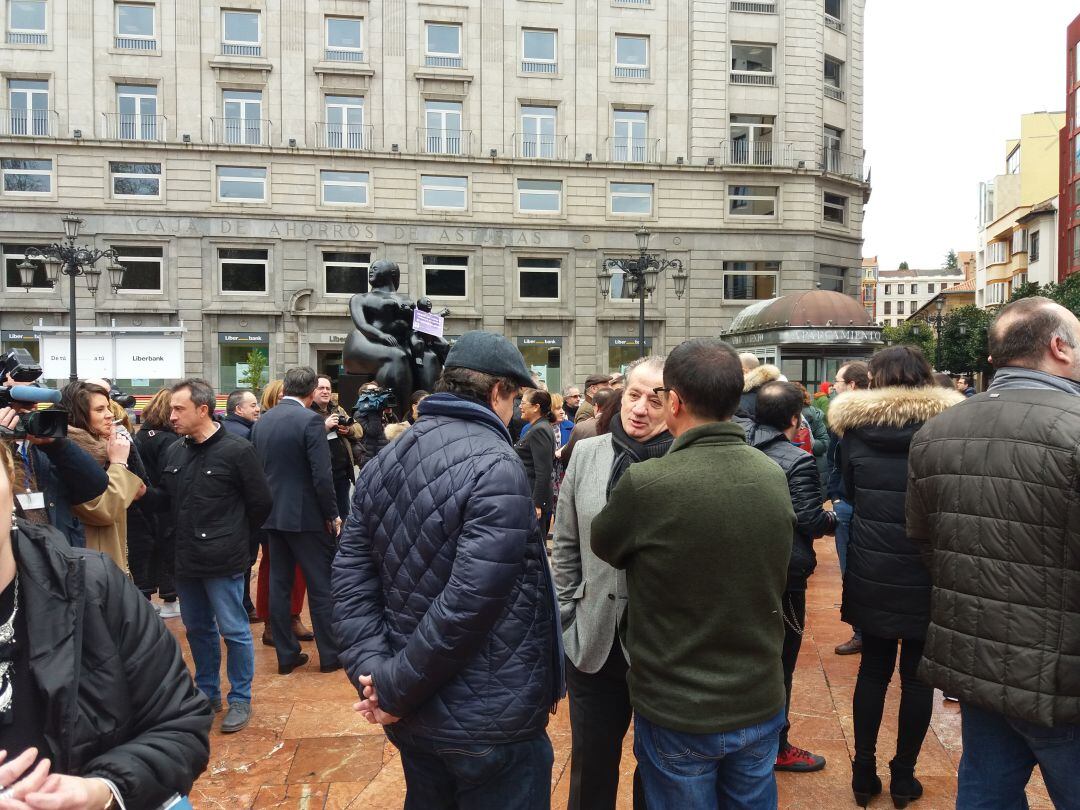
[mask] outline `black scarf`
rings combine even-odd
[[[631,464],[651,458],[657,458],[665,456],[675,438],[666,430],[643,443],[629,436],[622,427],[620,415],[616,414],[610,423],[610,432],[612,436],[615,454],[607,487],[606,494],[609,499],[611,492]]]

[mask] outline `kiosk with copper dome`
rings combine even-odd
[[[777,365],[789,380],[801,382],[810,389],[832,379],[839,367],[848,361],[865,359],[884,346],[881,327],[872,322],[864,307],[852,297],[834,291],[812,290],[761,301],[748,306],[739,313],[723,336],[737,351],[753,353],[761,362]]]

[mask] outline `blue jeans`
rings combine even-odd
[[[773,768],[777,757],[779,733],[785,723],[785,714],[782,709],[776,716],[763,723],[737,730],[712,734],[694,734],[675,731],[653,724],[636,711],[634,718],[634,746],[648,807],[684,810],[777,810],[778,797]]]
[[[546,732],[523,742],[498,744],[455,743],[415,738],[402,739],[394,735],[392,727],[386,727],[387,735],[400,752],[407,789],[404,810],[549,810],[553,759],[553,750]]]
[[[251,703],[254,672],[254,646],[247,613],[243,605],[245,574],[237,574],[232,576],[211,578],[188,578],[176,577],[176,589],[180,599],[181,613],[195,665],[195,684],[212,702],[221,698],[220,674],[221,654],[220,639],[224,638],[227,651],[227,672],[230,685],[228,703]]]
[[[839,499],[833,502],[833,507],[837,520],[835,531],[835,542],[841,575],[846,571],[847,549],[850,537],[853,508],[849,502]]]
[[[1037,763],[1040,767],[1050,798],[1058,810],[1077,810],[1080,806],[1080,725],[1066,725],[1050,728],[1015,719],[965,703],[961,703],[963,751],[959,769],[957,810],[1028,810],[1025,788]]]

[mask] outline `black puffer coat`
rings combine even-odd
[[[842,438],[837,454],[845,493],[854,510],[844,583],[841,615],[844,621],[871,635],[893,639],[924,639],[929,622],[930,578],[917,546],[907,538],[905,512],[909,447],[914,435],[925,422],[964,398],[959,393],[936,387],[911,388],[894,387],[843,393],[830,404],[828,418],[831,429]]]
[[[334,625],[346,669],[354,684],[361,674],[372,674],[382,709],[403,719],[387,729],[396,738],[420,737],[439,740],[495,744],[528,739],[542,732],[556,698],[561,652],[557,641],[553,589],[524,468],[512,448],[506,428],[488,407],[448,394],[436,394],[421,402],[418,422],[363,467],[333,569]]]
[[[176,642],[147,601],[110,559],[101,553],[71,548],[53,528],[21,522],[12,537],[29,630],[32,675],[42,694],[47,713],[43,730],[58,773],[105,778],[116,784],[127,808],[155,808],[177,793],[186,795],[207,765],[212,714],[207,698],[194,687]]]

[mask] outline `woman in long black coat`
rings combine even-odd
[[[525,466],[533,496],[535,510],[542,529],[546,533],[553,511],[553,469],[556,446],[555,433],[557,429],[551,405],[551,397],[548,392],[536,389],[527,389],[523,394],[520,408],[522,416],[528,424],[520,439],[516,441],[514,447]]]
[[[923,793],[913,770],[931,718],[933,690],[916,678],[929,622],[930,577],[916,546],[907,538],[905,514],[909,446],[914,435],[927,420],[964,398],[960,395],[934,386],[931,368],[919,350],[909,346],[896,346],[877,353],[870,362],[871,389],[844,393],[832,402],[827,416],[832,430],[842,438],[836,455],[848,501],[854,509],[843,591],[842,620],[863,630],[863,649],[853,703],[855,742],[852,785],[856,800],[862,807],[883,788],[876,774],[876,745],[887,691],[900,649],[901,696],[896,754],[890,764],[892,797],[899,808]]]

